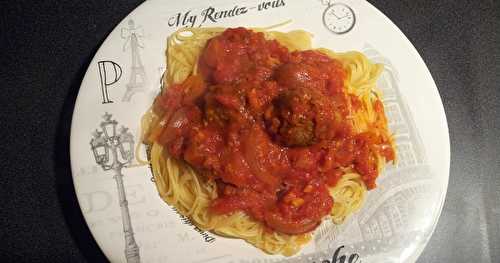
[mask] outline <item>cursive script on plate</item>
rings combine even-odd
[[[331,259],[332,260],[326,259],[325,259],[319,262],[314,261],[311,263],[361,263],[360,256],[356,253],[355,253],[348,255],[342,253],[341,250],[345,247],[343,246],[339,246],[335,251]]]
[[[212,23],[216,23],[223,19],[243,15],[251,11],[255,11],[260,12],[271,9],[282,7],[284,7],[286,4],[285,0],[270,0],[266,1],[261,1],[258,5],[254,6],[243,6],[235,5],[231,8],[218,8],[210,6],[204,9],[197,15],[193,10],[189,10],[185,12],[179,12],[172,16],[167,19],[167,23],[169,27],[200,27],[208,22]]]

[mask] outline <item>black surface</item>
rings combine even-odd
[[[69,162],[69,130],[74,102],[85,71],[96,50],[116,24],[143,1],[0,1],[0,141],[0,262],[100,262],[106,260],[93,239],[83,219],[74,193]],[[500,137],[500,1],[393,1],[371,0],[373,4],[395,22],[413,43],[429,67],[441,94],[449,124],[452,156],[449,189],[444,209],[435,233],[418,262],[500,262],[500,175]]]

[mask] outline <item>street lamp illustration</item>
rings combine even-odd
[[[90,144],[96,163],[101,166],[104,171],[113,170],[115,179],[117,186],[125,240],[125,255],[128,263],[140,263],[139,248],[135,241],[132,227],[130,217],[123,181],[122,168],[126,167],[132,162],[134,155],[134,140],[133,136],[126,127],[122,126],[117,133],[117,128],[118,122],[112,118],[112,115],[106,112],[103,118],[105,119],[100,124],[100,129],[97,129],[93,132]]]

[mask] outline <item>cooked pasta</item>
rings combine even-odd
[[[192,220],[200,228],[227,237],[240,238],[270,254],[294,255],[311,239],[311,231],[281,230],[286,228],[275,227],[267,220],[253,214],[244,209],[237,209],[229,213],[216,213],[211,210],[214,201],[220,197],[222,191],[224,195],[231,195],[227,192],[239,190],[237,184],[229,183],[217,176],[209,169],[200,169],[200,165],[192,165],[194,158],[186,158],[169,150],[173,147],[172,138],[164,139],[167,128],[184,126],[182,121],[170,126],[173,113],[166,110],[170,105],[157,99],[151,108],[142,118],[143,141],[150,147],[149,160],[159,194],[164,201]],[[363,206],[367,189],[375,187],[374,180],[387,161],[395,159],[393,142],[387,127],[387,122],[380,99],[382,95],[376,86],[377,79],[383,69],[383,65],[371,63],[363,54],[358,52],[336,53],[327,49],[318,49],[313,51],[327,56],[335,63],[339,62],[346,75],[341,85],[346,99],[346,122],[351,127],[350,134],[357,135],[370,133],[370,137],[365,141],[379,140],[368,150],[376,171],[368,176],[365,168],[354,160],[346,166],[335,168],[334,183],[328,186],[328,193],[333,202],[329,207],[329,216],[334,223],[339,224]],[[208,45],[208,41],[224,33],[226,28],[183,28],[172,34],[167,40],[166,56],[167,60],[167,70],[164,76],[163,89],[159,97],[166,96],[167,91],[176,85],[183,94],[196,89],[201,81],[206,81],[207,76],[200,67],[200,61]],[[262,32],[266,41],[275,40],[290,52],[311,50],[311,33],[299,30],[286,33],[258,28],[252,32]],[[312,142],[288,141],[286,135],[275,134],[285,145],[282,149],[289,149],[296,145],[309,146]],[[293,197],[288,204],[298,207],[308,200],[307,195],[312,189],[309,183],[304,189],[304,198]],[[205,108],[203,124],[213,120],[207,117],[211,109],[206,109],[208,102],[204,102]],[[327,169],[327,161],[323,161],[319,166],[320,173]],[[267,62],[273,67],[279,63],[272,57]],[[230,168],[221,168],[217,171],[225,171]],[[210,162],[205,158],[204,163]],[[316,142],[320,139],[311,139]]]

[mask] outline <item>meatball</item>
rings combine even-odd
[[[318,72],[318,69],[310,65],[306,64],[287,63],[278,68],[275,74],[275,77],[279,85],[289,88],[311,87],[317,85],[317,83],[320,79],[320,72]]]
[[[297,146],[308,146],[313,144],[315,140],[315,123],[314,119],[315,115],[315,108],[312,102],[316,96],[313,90],[302,88],[288,90],[284,92],[274,100],[264,117],[266,121],[268,131],[275,140],[284,145],[292,147]]]

